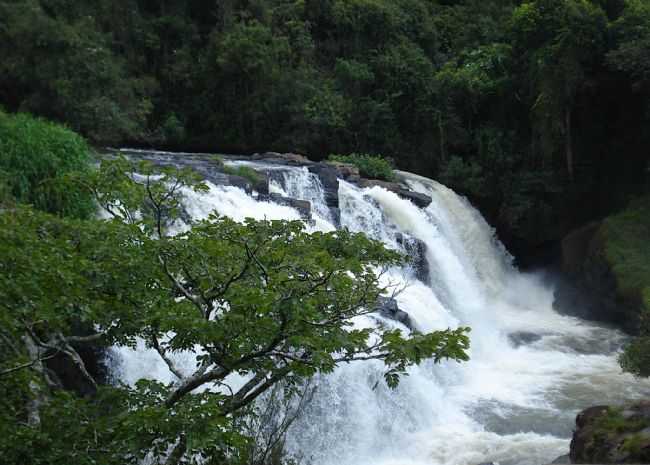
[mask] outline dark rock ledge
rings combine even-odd
[[[147,160],[157,165],[164,166],[189,167],[201,174],[208,181],[216,185],[239,187],[248,193],[258,192],[260,198],[296,208],[305,219],[311,218],[311,206],[305,201],[278,196],[269,192],[269,175],[263,170],[255,170],[260,178],[258,183],[244,177],[225,173],[219,160],[242,161],[256,161],[270,164],[294,166],[305,166],[319,178],[324,190],[325,200],[337,225],[340,220],[338,190],[339,178],[363,188],[378,186],[395,193],[399,196],[412,202],[420,208],[426,208],[433,200],[426,195],[413,191],[398,183],[360,177],[358,169],[353,165],[337,162],[313,162],[301,154],[269,152],[247,156],[220,155],[218,160],[215,155],[203,153],[179,153],[124,149],[106,149],[100,156],[109,157],[119,153],[133,159]]]

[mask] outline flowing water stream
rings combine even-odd
[[[340,225],[355,231],[362,231],[396,249],[403,249],[404,237],[416,238],[426,245],[427,279],[410,267],[394,270],[386,277],[404,289],[395,299],[420,331],[471,326],[471,361],[464,363],[423,364],[413,368],[395,391],[382,384],[382,366],[375,363],[348,364],[317,380],[316,396],[289,432],[287,449],[305,463],[322,465],[469,465],[492,461],[505,465],[544,464],[567,452],[576,412],[590,405],[616,403],[649,396],[650,384],[621,373],[616,361],[617,352],[626,338],[620,332],[553,311],[553,289],[540,275],[520,272],[511,265],[511,258],[480,214],[463,198],[435,181],[400,171],[399,176],[411,189],[429,195],[434,201],[424,210],[380,187],[361,189],[343,181],[339,181]],[[245,218],[300,219],[300,215],[294,208],[257,200],[236,187],[212,186],[205,194],[186,192],[186,207],[192,218],[205,218],[212,210],[240,221]],[[319,180],[304,167],[256,165],[271,172],[271,191],[311,202],[313,219],[310,229],[329,230],[335,228]],[[115,348],[114,375],[131,384],[143,377],[169,382],[175,380],[153,350]],[[179,354],[178,359],[194,367],[193,354]],[[366,317],[364,324],[374,324],[377,317]],[[400,326],[398,322],[388,320],[383,323]]]

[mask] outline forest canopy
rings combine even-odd
[[[397,167],[440,179],[471,198],[498,228],[504,241],[517,252],[521,243],[535,246],[555,239],[568,228],[621,207],[640,190],[645,174],[650,72],[650,6],[643,0],[228,0],[210,3],[194,0],[122,0],[116,1],[0,0],[0,102],[10,111],[23,110],[64,122],[99,145],[124,144],[243,153],[258,150],[297,151],[319,159],[333,153],[373,153],[394,159]]]

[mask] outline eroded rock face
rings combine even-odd
[[[320,163],[309,166],[308,168],[310,172],[317,175],[323,188],[324,192],[325,201],[328,207],[333,208],[339,208],[338,187],[339,172],[334,166],[323,163]]]
[[[430,283],[430,273],[429,264],[426,256],[427,248],[426,244],[422,240],[403,234],[397,234],[397,242],[402,245],[411,258],[411,263],[409,264],[413,267],[414,273],[416,278],[424,283]]]
[[[650,401],[645,401],[619,408],[604,406],[596,406],[588,408],[579,413],[576,419],[576,428],[570,445],[570,456],[571,462],[580,464],[595,463],[607,464],[614,463],[650,463]]]
[[[411,319],[407,312],[400,309],[397,302],[394,298],[380,297],[377,302],[376,312],[385,317],[399,322],[403,324],[408,328],[412,330],[415,328]]]
[[[426,208],[432,201],[431,197],[402,187],[397,183],[373,179],[367,179],[363,178],[358,183],[359,186],[363,188],[378,186],[392,192],[405,199],[412,201],[417,206],[421,208]]]
[[[591,223],[568,234],[562,241],[562,269],[566,279],[557,285],[555,292],[554,308],[560,312],[582,318],[615,324],[630,333],[634,334],[638,332],[640,311],[632,302],[628,302],[618,294],[616,278],[610,266],[605,258],[604,243],[600,230],[600,223]]]

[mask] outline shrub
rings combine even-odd
[[[358,168],[361,175],[365,177],[379,179],[389,181],[394,181],[395,177],[392,165],[390,161],[378,155],[362,154],[353,153],[348,155],[339,155],[333,154],[329,156],[328,160],[352,164]]]
[[[641,303],[645,310],[650,312],[650,247],[648,247],[648,239],[650,235],[650,196],[638,199],[630,204],[626,209],[619,213],[606,219],[603,226],[603,230],[605,238],[605,254],[608,262],[612,267],[620,294]]]
[[[11,115],[0,111],[0,171],[12,196],[16,201],[31,204],[38,209],[59,215],[82,218],[87,217],[94,211],[94,205],[88,193],[80,188],[65,182],[65,176],[71,173],[88,170],[90,166],[90,149],[82,137],[60,125],[24,114]]]
[[[603,224],[601,231],[605,240],[605,257],[611,268],[615,277],[619,294],[630,301],[638,304],[640,315],[640,335],[628,344],[619,358],[619,362],[623,370],[638,376],[646,377],[650,376],[650,249],[647,244],[650,236],[650,197],[646,196],[634,201],[623,211],[606,219]]]

